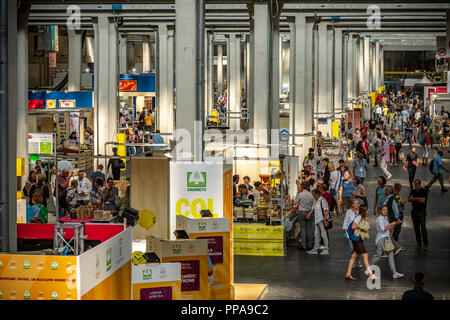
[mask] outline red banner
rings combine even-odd
[[[119,91],[137,91],[137,81],[135,80],[119,80]]]

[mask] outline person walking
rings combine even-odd
[[[379,176],[377,180],[378,187],[377,185],[374,201],[374,214],[375,216],[379,214],[379,211],[381,207],[384,203],[386,199],[385,191],[386,187],[386,180],[383,176]]]
[[[330,168],[330,181],[329,179],[330,193],[331,195],[334,199],[336,203],[335,210],[336,213],[340,214],[341,212],[340,204],[339,199],[339,191],[341,184],[341,174],[339,170],[336,170],[335,165],[331,162],[329,166]]]
[[[315,200],[314,208],[310,213],[311,215],[313,210],[314,212],[315,238],[314,239],[314,247],[310,250],[305,253],[310,254],[318,254],[318,249],[323,250],[319,253],[322,255],[329,255],[328,240],[327,234],[325,229],[328,225],[327,219],[329,214],[329,208],[326,199],[322,197],[319,190],[314,190],[312,193]],[[319,246],[321,238],[323,239],[323,246]]]
[[[364,181],[366,177],[368,168],[368,164],[366,158],[364,158],[364,154],[362,152],[358,152],[358,158],[353,161],[353,176],[356,177],[360,177],[361,179],[361,184],[364,184]]]
[[[387,185],[385,190],[386,198],[385,202],[382,204],[387,206],[388,210],[388,217],[389,223],[391,223],[395,222],[396,227],[397,226],[401,224],[400,214],[400,210],[399,210],[397,201],[395,200],[394,189],[391,185]],[[401,249],[401,247],[395,239],[398,239],[399,235],[399,233],[401,230],[400,228],[394,229],[393,230],[392,235],[394,240],[394,244],[396,253],[398,253]],[[394,233],[395,231],[395,235],[394,237]]]
[[[395,226],[393,233],[393,237],[396,242],[399,242],[399,237],[402,227],[402,222],[403,222],[406,203],[406,201],[402,198],[400,194],[402,186],[400,183],[395,183],[394,186],[394,196],[396,203],[397,201],[397,205],[399,212],[399,218],[401,222]],[[404,250],[403,245],[402,245],[400,250]]]
[[[111,168],[112,173],[114,181],[115,180],[120,180],[120,170],[126,167],[122,159],[121,160],[117,154],[118,150],[117,146],[112,148],[114,156],[108,160],[107,170],[108,172],[111,166]]]
[[[383,243],[391,238],[390,231],[393,230],[398,223],[397,221],[389,222],[388,215],[389,210],[387,205],[383,205],[380,210],[380,214],[376,220],[377,235],[376,236],[375,242],[377,249],[376,253],[372,259],[371,265],[375,265],[379,260],[383,254]],[[390,251],[386,253],[388,257],[389,265],[394,279],[398,279],[403,277],[404,275],[396,271],[394,256],[394,250]]]
[[[423,153],[423,160],[422,162],[423,166],[427,166],[428,162],[429,153],[431,149],[431,142],[430,133],[430,129],[426,129],[421,138],[420,143],[423,147],[424,148]]]
[[[347,169],[344,174],[344,181],[343,181],[339,190],[339,201],[341,204],[343,213],[348,211],[347,210],[352,206],[353,195],[350,193],[354,191],[355,185],[352,180],[350,172]]]
[[[367,207],[368,204],[367,201],[366,191],[363,185],[362,184],[362,180],[360,177],[356,176],[357,177],[354,177],[353,181],[355,185],[354,189],[351,193],[352,196],[358,200],[359,204],[359,206],[363,206]]]
[[[299,250],[311,250],[313,246],[314,226],[314,215],[312,215],[312,211],[315,199],[309,190],[309,184],[305,182],[302,183],[298,184],[298,192],[296,197],[294,200],[294,206],[299,205],[297,212],[297,216],[298,222],[300,226],[300,232],[301,240],[298,247]]]
[[[42,201],[41,203],[46,209],[47,207],[47,202],[50,197],[50,191],[48,186],[44,184],[45,180],[45,176],[42,174],[38,174],[37,177],[37,183],[31,186],[29,194],[30,195],[30,199],[32,198],[33,194],[37,193],[42,197]]]
[[[68,206],[66,199],[67,192],[70,182],[71,173],[68,168],[64,168],[60,174],[59,174],[57,179],[58,183],[58,187],[57,191],[59,208],[57,215],[57,219],[59,219],[63,217]]]
[[[410,188],[412,191],[413,187],[413,183],[416,171],[417,166],[418,167],[420,160],[416,152],[416,148],[417,147],[413,146],[410,149],[410,153],[407,155],[403,165],[403,170],[408,171]]]
[[[394,131],[395,148],[396,154],[395,153],[396,164],[397,166],[400,162],[399,155],[400,151],[402,148],[402,143],[403,137],[397,126]]]
[[[417,244],[415,249],[421,249],[423,244],[423,249],[428,249],[428,236],[426,226],[426,208],[428,196],[428,191],[424,188],[421,187],[421,182],[419,178],[414,181],[414,189],[410,193],[408,201],[412,203],[412,208],[411,213]]]
[[[346,280],[356,280],[356,278],[352,276],[351,272],[356,261],[358,255],[362,256],[367,273],[370,279],[375,280],[379,279],[373,274],[368,261],[368,255],[366,250],[364,246],[363,239],[359,236],[355,236],[355,232],[357,229],[361,232],[367,232],[370,226],[368,220],[367,213],[368,209],[364,207],[360,207],[358,215],[355,218],[349,225],[347,231],[349,238],[352,242],[353,248],[351,259],[350,259],[345,277]],[[366,228],[362,228],[364,223]]]
[[[386,137],[383,137],[382,140],[382,148],[380,154],[381,164],[381,168],[387,180],[390,180],[392,176],[392,175],[388,170],[388,164],[390,159],[389,152],[389,145],[387,142],[387,141]]]
[[[449,190],[444,187],[444,181],[443,177],[442,170],[444,170],[448,173],[450,171],[443,167],[442,162],[443,152],[441,148],[433,160],[433,165],[432,169],[433,177],[429,183],[425,186],[425,190],[426,188],[428,192],[430,188],[437,180],[439,180],[441,187],[441,192],[446,192]]]
[[[352,203],[352,207],[348,209],[346,213],[345,212],[345,216],[342,228],[344,232],[344,238],[348,239],[349,247],[350,251],[349,252],[351,256],[353,252],[353,245],[352,241],[349,237],[347,231],[350,223],[355,220],[355,219],[359,212],[360,203],[358,199],[354,199]],[[358,257],[356,260],[356,264],[353,266],[362,267],[362,265]]]
[[[416,301],[427,300],[434,300],[434,297],[429,293],[423,289],[424,281],[424,274],[419,272],[414,275],[413,283],[415,287],[411,290],[405,291],[402,297],[402,300]]]

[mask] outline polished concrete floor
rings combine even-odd
[[[394,300],[401,299],[403,292],[413,287],[411,280],[414,274],[419,271],[425,274],[425,284],[424,289],[431,293],[437,300],[447,300],[450,296],[450,192],[441,193],[439,184],[437,181],[430,190],[427,208],[427,225],[429,240],[429,251],[415,249],[416,242],[410,213],[411,205],[407,205],[400,241],[404,243],[406,250],[399,253],[395,258],[397,270],[406,276],[402,279],[393,280],[386,257],[377,262],[381,269],[381,289],[368,289],[366,283],[367,277],[363,274],[364,268],[354,269],[353,274],[358,280],[349,282],[344,279],[349,259],[348,244],[341,231],[343,216],[334,217],[334,227],[330,232],[330,254],[326,256],[308,255],[303,251],[299,251],[294,244],[288,245],[286,257],[234,256],[234,277],[236,283],[266,283],[269,287],[269,292],[264,299],[333,299]],[[372,159],[365,185],[368,195],[369,207],[373,208],[373,201],[376,185],[376,177],[382,174],[381,169],[372,167],[374,163]],[[400,182],[403,186],[401,195],[407,198],[409,194],[408,174],[399,167],[392,167],[393,178],[389,183]],[[370,239],[364,241],[370,260],[376,250],[374,241],[376,235],[375,222],[376,218],[370,210],[369,220],[371,224]],[[431,174],[427,167],[420,166],[415,177],[421,179],[424,186],[431,178]],[[450,155],[447,147],[444,153],[444,167],[450,168]],[[444,173],[446,187],[450,189],[448,174]],[[417,150],[421,157],[422,147],[418,146]],[[406,144],[403,151],[408,152]]]

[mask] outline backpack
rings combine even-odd
[[[325,220],[328,222],[328,226],[325,227],[325,229],[332,229],[333,227],[333,221],[331,216],[331,212],[329,209],[329,212],[328,216]],[[322,200],[320,200],[321,211],[323,215],[324,209],[323,211]]]
[[[434,174],[434,159],[432,160],[431,161],[429,165],[429,169],[432,174]]]
[[[394,196],[391,196],[386,203],[386,205],[388,208],[388,219],[389,223],[391,223],[396,220],[395,217],[395,215],[392,206],[394,200]]]
[[[423,146],[425,142],[425,136],[427,135],[423,134],[420,140],[420,145],[422,145]]]
[[[47,208],[40,204],[34,204],[39,208],[38,215],[39,216],[35,215],[30,221],[30,223],[47,223],[48,221],[48,213]]]
[[[364,155],[364,150],[362,148],[362,140],[358,142],[356,146],[356,150],[359,152],[363,153]]]
[[[358,242],[361,240],[360,236],[356,237],[354,234],[355,229],[352,229],[352,225],[356,219],[356,217],[349,225],[347,229],[347,231],[348,239],[353,241]]]
[[[43,197],[43,186],[39,186],[37,183],[35,186],[35,189],[33,190],[33,194],[37,193],[38,194]],[[32,198],[32,194],[28,196],[30,196],[30,198]],[[31,189],[30,190],[31,192]]]

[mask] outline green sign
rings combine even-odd
[[[190,191],[206,191],[206,172],[192,171],[194,172],[187,172],[187,190]]]

